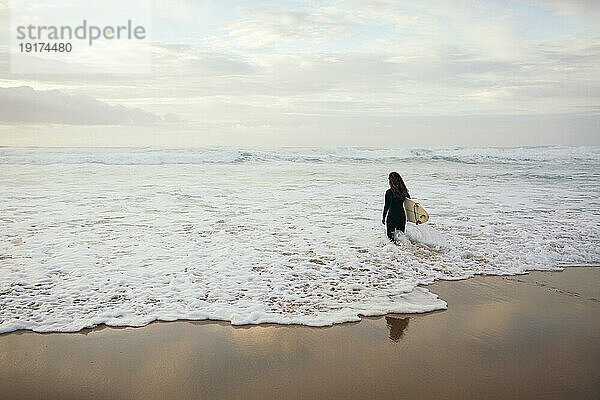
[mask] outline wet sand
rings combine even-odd
[[[527,275],[503,277],[481,276],[458,282],[439,282],[427,288],[448,302],[448,310],[430,313],[365,318],[360,322],[321,328],[294,326],[273,326],[233,327],[226,323],[183,321],[151,324],[143,328],[98,328],[74,334],[38,334],[30,332],[15,332],[0,336],[0,398],[5,399],[354,399],[426,398],[443,399],[483,398],[494,399],[600,399],[600,268],[572,267],[562,272],[533,272]]]

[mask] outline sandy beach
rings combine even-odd
[[[413,2],[389,1],[105,1],[0,0],[0,373],[0,400],[306,399],[310,400],[447,399],[600,399],[600,0]]]
[[[326,328],[269,325],[234,327],[226,323],[208,321],[198,322],[185,321],[153,323],[143,328],[117,328],[101,327],[72,334],[42,334],[20,331],[0,336],[0,392],[5,399],[148,399],[185,398],[205,399],[324,398],[333,399],[398,398],[597,399],[600,395],[600,268],[570,267],[561,272],[537,272],[516,276],[479,276],[468,280],[438,282],[427,287],[448,302],[448,310],[416,315],[393,315],[363,318],[362,322],[337,325]]]

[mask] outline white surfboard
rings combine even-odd
[[[405,210],[407,221],[419,224],[427,222],[429,218],[428,214],[425,210],[420,204],[409,198],[405,198],[403,205]]]

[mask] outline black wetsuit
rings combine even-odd
[[[387,235],[390,240],[394,241],[394,231],[396,230],[405,231],[406,219],[405,211],[403,206],[404,198],[400,199],[394,196],[392,190],[388,189],[385,194],[385,204],[383,212],[383,217],[386,221]],[[410,199],[410,194],[406,196]]]

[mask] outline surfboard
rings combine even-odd
[[[407,221],[419,224],[427,222],[429,218],[428,214],[424,208],[420,204],[409,198],[405,198],[403,205],[405,210]]]

